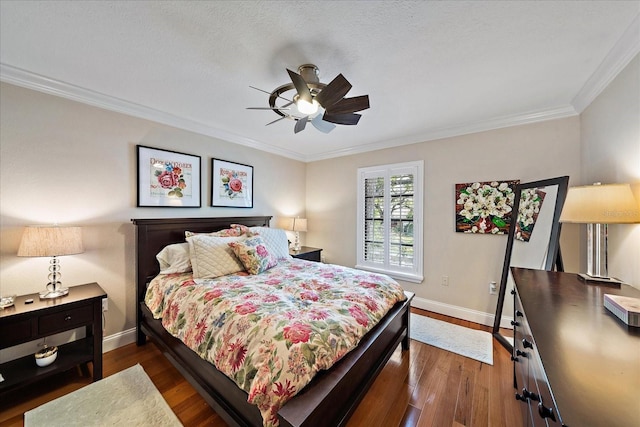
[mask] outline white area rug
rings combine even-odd
[[[138,364],[130,368],[91,384],[69,394],[49,402],[25,413],[25,427],[90,426],[183,426],[154,385],[142,367]]]
[[[410,326],[410,338],[424,343],[430,345],[474,359],[493,366],[493,340],[492,335],[488,332],[471,329],[435,319],[411,313]]]

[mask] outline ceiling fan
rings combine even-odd
[[[294,134],[304,130],[308,121],[321,132],[327,133],[334,129],[336,124],[347,125],[356,125],[362,115],[355,113],[370,108],[368,95],[345,98],[352,86],[341,73],[327,84],[321,83],[318,76],[319,72],[318,67],[312,64],[299,65],[297,73],[287,69],[291,82],[280,86],[270,92],[251,86],[250,87],[265,93],[269,94],[269,107],[249,107],[248,109],[273,111],[281,117],[267,124],[270,125],[284,119],[290,119],[296,121],[294,128]],[[286,96],[289,91],[293,91],[293,96]]]

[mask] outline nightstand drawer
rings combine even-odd
[[[35,336],[35,332],[32,328],[33,323],[31,319],[27,318],[14,321],[14,320],[9,319],[3,323],[0,329],[0,348],[6,348],[26,341]]]
[[[84,324],[91,323],[93,319],[93,305],[85,305],[85,306],[57,312],[52,314],[40,316],[38,320],[39,334],[49,334],[58,331],[63,331],[76,326],[80,326]]]

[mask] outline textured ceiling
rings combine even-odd
[[[577,114],[597,91],[599,82],[607,82],[640,48],[638,32],[640,1],[454,1],[449,2],[377,1],[293,2],[259,1],[156,1],[0,1],[0,54],[1,80],[181,127],[301,160],[307,161],[486,129]],[[298,135],[293,134],[294,121],[286,120],[264,127],[279,116],[270,111],[249,111],[246,107],[266,106],[268,95],[252,89],[250,85],[270,91],[289,80],[285,69],[312,62],[319,67],[321,81],[327,83],[340,72],[354,85],[348,96],[369,94],[371,104],[357,126],[339,126],[327,135],[310,126]]]

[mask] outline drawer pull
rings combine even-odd
[[[66,315],[64,318],[64,321],[69,321],[71,320],[71,316],[70,315]]]
[[[538,412],[540,416],[544,419],[545,418],[549,418],[553,420],[553,421],[557,421],[555,416],[554,413],[553,408],[548,408],[544,406],[542,402],[541,401],[538,405]]]
[[[536,393],[528,391],[526,388],[523,388],[522,393],[523,396],[531,400],[538,401],[540,401],[540,399],[538,395]]]
[[[511,355],[511,360],[515,362],[518,362],[519,361],[518,357],[512,356]]]
[[[522,395],[521,395],[518,393],[515,394],[515,399],[518,400],[525,402],[527,402],[527,398]]]
[[[523,317],[523,313],[521,311],[517,310],[516,311],[516,316],[519,317]]]
[[[513,295],[517,294],[515,293],[517,292],[513,289],[509,292]]]
[[[520,323],[516,321],[512,321],[510,322],[512,326],[520,326]]]
[[[528,353],[523,351],[521,351],[518,349],[516,349],[516,355],[518,356],[522,356],[526,358],[528,358]]]
[[[522,341],[523,345],[524,348],[528,348],[533,349],[533,344],[529,341],[527,339],[523,339]]]

